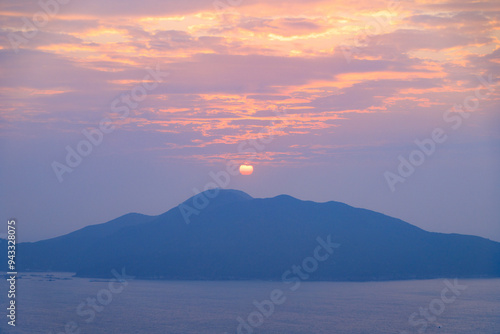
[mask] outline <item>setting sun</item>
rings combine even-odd
[[[242,175],[251,175],[253,172],[253,166],[251,165],[246,165],[244,164],[240,166],[239,170]]]

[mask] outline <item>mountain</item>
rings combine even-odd
[[[156,216],[129,214],[106,223],[87,227],[64,236],[37,242],[19,244],[17,252],[18,270],[75,272],[82,277],[111,277],[111,271],[126,268],[126,273],[137,278],[188,279],[281,279],[282,275],[294,265],[304,264],[315,252],[321,239],[325,243],[330,238],[333,243],[340,244],[326,261],[320,262],[309,275],[309,280],[374,280],[483,277],[500,277],[500,243],[474,236],[428,232],[405,222],[382,214],[336,202],[319,203],[299,200],[286,195],[263,199],[253,198],[242,191],[217,189],[198,194],[163,214]]]

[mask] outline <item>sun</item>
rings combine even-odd
[[[253,172],[253,167],[252,165],[248,165],[244,164],[239,167],[240,174],[241,173],[243,175],[251,175]]]

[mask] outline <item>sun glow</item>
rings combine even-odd
[[[253,167],[252,165],[248,165],[244,164],[240,166],[239,170],[242,175],[251,175],[253,172]]]

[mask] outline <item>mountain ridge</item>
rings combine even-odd
[[[300,261],[315,248],[316,238],[329,236],[341,245],[333,260],[325,264],[312,275],[311,280],[372,280],[450,277],[500,277],[500,243],[480,237],[429,232],[396,218],[365,209],[356,208],[340,202],[330,201],[321,203],[300,200],[287,195],[280,195],[270,198],[253,198],[242,191],[219,189],[198,194],[158,216],[128,214],[102,224],[92,225],[66,235],[33,243],[20,243],[18,249],[19,270],[69,271],[83,277],[109,277],[112,269],[127,268],[128,274],[141,278],[176,279],[277,279],[286,268]],[[189,224],[184,220],[182,205],[193,207],[197,214],[191,214]],[[195,206],[202,196],[208,199],[204,206]]]

